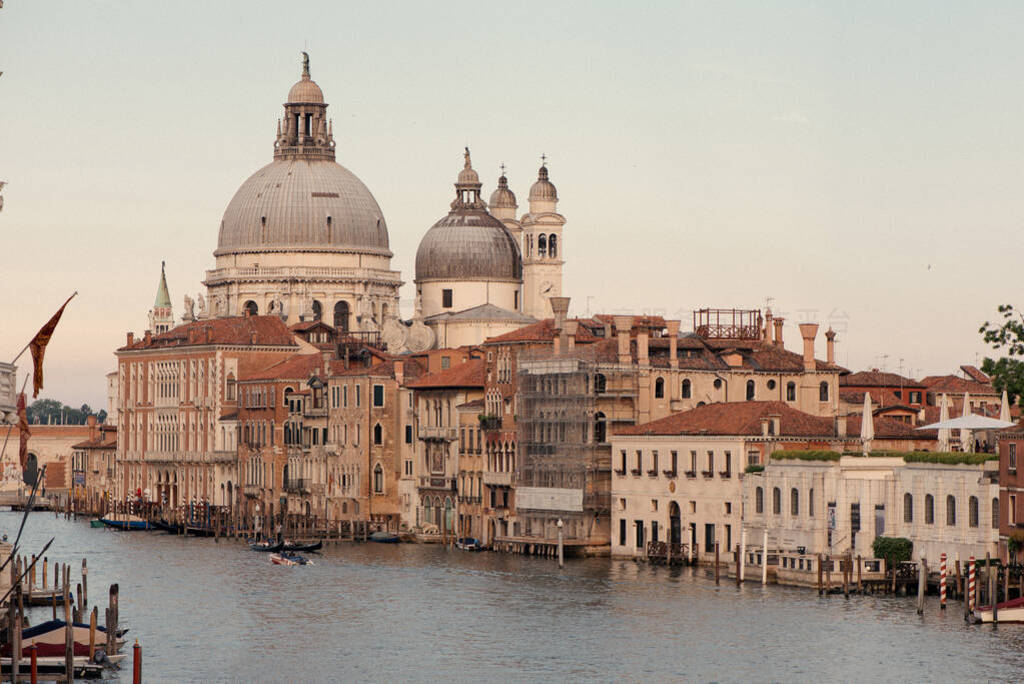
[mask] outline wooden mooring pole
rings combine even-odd
[[[714,572],[715,584],[719,586],[720,580],[720,563],[719,544],[716,540],[715,545],[715,561]]]
[[[924,610],[924,599],[926,584],[927,571],[925,558],[922,556],[919,563],[918,570],[918,582],[917,605],[917,614],[922,615]]]

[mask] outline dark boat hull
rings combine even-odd
[[[321,550],[323,546],[323,541],[321,540],[312,544],[292,544],[284,543],[282,550],[286,552],[312,552]]]
[[[284,544],[280,542],[272,545],[258,544],[250,544],[250,549],[259,552],[267,552],[274,553],[282,551]]]

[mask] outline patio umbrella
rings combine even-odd
[[[950,449],[950,430],[946,428],[938,430],[938,448],[940,452],[948,452]],[[940,422],[944,422],[949,420],[949,404],[947,395],[943,393],[940,406]]]
[[[944,429],[955,430],[996,430],[1014,426],[1015,423],[1008,421],[1001,421],[997,419],[975,414],[968,415],[934,423],[916,428],[919,430],[940,430]]]
[[[1010,421],[1011,419],[1010,410],[1007,391],[1004,389],[1002,393],[1001,406],[999,419],[1003,421]]]
[[[861,435],[864,456],[868,454],[870,450],[870,444],[874,437],[873,415],[872,415],[870,394],[865,391],[861,428]]]
[[[966,453],[972,451],[972,445],[971,441],[972,437],[971,431],[967,428],[960,428],[960,437],[961,451]],[[970,401],[969,392],[965,392],[963,398],[962,417],[967,417],[971,415],[970,406]]]

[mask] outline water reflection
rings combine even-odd
[[[848,680],[852,678],[1021,680],[1024,676],[1024,627],[1003,625],[996,630],[965,625],[957,602],[941,615],[935,600],[928,601],[924,618],[917,616],[913,600],[881,596],[819,598],[816,592],[748,583],[739,588],[724,578],[718,587],[704,570],[656,567],[606,559],[573,560],[560,572],[553,561],[488,553],[472,554],[435,546],[354,544],[328,548],[311,568],[280,567],[236,542],[171,537],[158,533],[121,533],[34,513],[26,527],[25,549],[37,548],[51,535],[58,535],[49,558],[79,566],[83,554],[89,558],[91,603],[104,606],[107,584],[121,582],[121,617],[144,646],[146,680],[264,681],[380,679],[627,680]],[[16,528],[18,516],[0,512],[0,526],[7,533]]]

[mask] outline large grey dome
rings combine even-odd
[[[516,240],[502,223],[484,210],[459,208],[454,210],[431,227],[421,241],[417,252],[415,268],[417,282],[434,279],[449,280],[491,280],[522,281],[522,269],[520,252]]]
[[[289,158],[277,158],[247,179],[235,194],[224,213],[215,255],[244,252],[316,251],[369,253],[391,256],[386,224],[378,204],[366,186],[350,171],[333,161]]]

